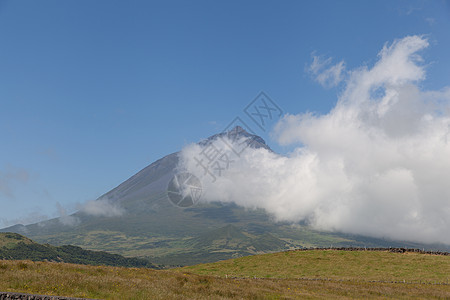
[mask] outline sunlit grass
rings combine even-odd
[[[350,251],[328,250],[315,250],[313,251],[291,251],[245,257],[214,263],[187,267],[183,269],[200,274],[223,276],[253,277],[272,278],[323,278],[330,279],[394,281],[423,282],[433,282],[446,283],[450,281],[450,256],[432,255],[411,252],[403,253],[393,253],[386,251]]]
[[[422,298],[450,298],[450,285],[434,283],[444,283],[448,278],[450,257],[418,254],[398,254],[382,252],[298,251],[271,254],[246,257],[239,259],[170,270],[161,270],[109,267],[99,267],[59,263],[22,261],[0,261],[0,291],[106,299],[231,299],[235,298],[252,299],[310,299],[391,298],[401,299]],[[395,278],[412,282],[421,277],[422,282],[433,282],[434,284],[371,282],[367,279],[388,281]],[[296,279],[304,276],[308,279]]]

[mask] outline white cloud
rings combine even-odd
[[[84,204],[81,208],[80,211],[86,214],[96,216],[104,216],[108,217],[121,216],[124,212],[123,208],[116,204],[112,203],[106,199],[96,199],[98,200],[89,201]]]
[[[324,87],[328,88],[337,86],[344,78],[345,65],[344,60],[336,64],[331,65],[332,58],[323,59],[322,57],[313,55],[313,61],[308,68],[308,70],[314,78],[315,82],[316,81]]]
[[[425,70],[418,52],[428,46],[427,40],[420,36],[409,36],[384,46],[379,55],[379,59],[372,68],[365,67],[350,72],[345,89],[336,105],[328,114],[316,115],[309,113],[294,115],[289,113],[278,123],[274,131],[280,144],[297,144],[298,148],[286,158],[263,149],[247,149],[214,183],[193,159],[202,151],[199,145],[190,145],[182,151],[181,167],[201,178],[204,189],[203,201],[215,201],[234,202],[242,206],[264,208],[278,220],[297,222],[303,220],[318,229],[413,241],[450,243],[450,186],[447,181],[450,176],[450,87],[437,91],[421,91],[417,84],[425,78]]]

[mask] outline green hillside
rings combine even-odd
[[[191,239],[188,243],[197,248],[209,249],[215,251],[221,249],[229,251],[235,249],[254,254],[269,251],[279,251],[290,247],[294,247],[294,245],[279,239],[268,233],[260,235],[252,235],[246,232],[241,231],[236,227],[232,225],[227,225],[227,226],[217,229],[195,238]]]
[[[179,249],[173,248],[168,254],[158,257],[152,258],[157,262],[161,264],[172,265],[189,265],[208,262],[212,262],[245,256],[256,254],[280,251],[299,247],[280,239],[268,233],[262,234],[253,234],[242,230],[233,225],[227,225],[225,226],[205,233],[197,237],[184,239],[177,242]]]
[[[16,233],[0,233],[0,249],[3,248],[10,249],[15,247],[20,243],[27,245],[33,244],[34,242],[30,239],[26,237]]]
[[[79,247],[67,245],[57,247],[46,244],[44,245],[36,243],[25,237],[15,233],[0,233],[0,259],[7,260],[21,260],[44,261],[64,262],[69,263],[96,265],[135,267],[140,267],[157,268],[157,266],[144,259],[134,258],[128,258],[115,254],[111,254],[106,252],[85,250]]]

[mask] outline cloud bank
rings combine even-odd
[[[425,66],[418,53],[429,45],[427,39],[421,36],[408,36],[383,47],[379,54],[379,60],[371,67],[363,67],[350,71],[345,87],[336,105],[329,113],[321,115],[309,113],[285,115],[274,128],[273,134],[281,145],[297,145],[297,149],[287,156],[281,156],[263,149],[246,149],[214,183],[194,159],[204,149],[196,144],[187,146],[181,153],[180,167],[194,174],[202,180],[204,193],[201,201],[213,201],[232,202],[250,208],[264,208],[278,220],[295,222],[304,221],[316,229],[366,235],[370,236],[430,243],[439,242],[450,244],[450,145],[450,87],[435,91],[421,91],[419,84],[425,77]],[[226,145],[217,145],[228,151]]]

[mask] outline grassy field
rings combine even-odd
[[[300,278],[346,280],[385,281],[406,281],[411,282],[450,283],[450,256],[422,254],[413,252],[399,253],[393,253],[386,251],[351,251],[329,250],[310,250],[308,251],[290,251],[244,257],[236,259],[187,267],[182,269],[198,274],[224,277],[273,278]]]
[[[112,267],[98,267],[58,263],[22,261],[0,261],[0,291],[19,292],[54,295],[109,299],[230,299],[236,298],[251,299],[318,299],[386,298],[407,299],[415,298],[424,299],[450,299],[450,287],[447,283],[450,279],[450,256],[443,256],[409,253],[398,253],[363,251],[355,252],[324,250],[294,251],[246,257],[215,263],[168,270],[159,270]]]

